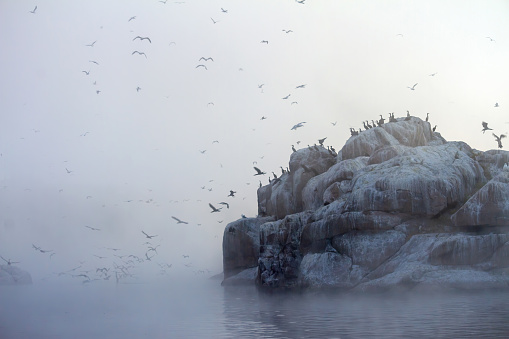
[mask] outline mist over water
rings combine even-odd
[[[509,335],[509,291],[473,292],[460,291],[427,293],[403,292],[359,294],[331,292],[268,293],[253,287],[222,287],[218,280],[192,280],[107,284],[44,283],[25,286],[5,286],[0,289],[0,335],[1,339],[100,338],[365,338],[505,338]]]

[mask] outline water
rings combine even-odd
[[[41,283],[28,286],[0,286],[0,339],[110,338],[334,338],[509,338],[509,291],[434,293],[352,294],[315,292],[293,293],[266,293],[250,287],[221,287],[217,280],[199,280],[191,282],[178,282],[126,284],[99,283],[86,285]]]

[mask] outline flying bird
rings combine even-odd
[[[502,135],[498,136],[493,133],[492,134],[495,138],[498,144],[498,148],[502,148],[503,147],[501,141],[501,139],[505,138],[507,136],[504,134],[500,134]]]
[[[226,209],[229,209],[229,204],[225,202],[221,202],[218,204],[224,205],[228,208]]]
[[[99,65],[99,63],[98,62],[93,60],[89,60],[89,62]]]
[[[304,85],[300,85],[296,87],[296,89],[301,88],[305,88],[306,84],[302,84]]]
[[[212,17],[211,19],[214,25],[215,24],[220,21],[215,21]]]
[[[286,100],[287,99],[292,95],[290,94],[288,94],[288,95],[282,98],[282,99]]]
[[[132,20],[136,19],[136,16],[131,17],[128,21],[129,22]]]
[[[84,46],[93,47],[95,46],[93,45],[97,42],[95,41],[92,43]]]
[[[145,37],[137,36],[133,39],[133,41],[137,39],[144,40],[148,40],[149,42],[150,43],[151,43],[151,39],[149,37]]]
[[[415,90],[415,86],[419,83],[415,83],[412,87],[408,87],[407,85],[407,89],[408,88],[411,90]]]
[[[140,55],[144,55],[145,57],[146,58],[147,58],[146,54],[144,52],[134,51],[133,50],[132,55],[134,55],[136,53]]]
[[[180,223],[184,224],[188,224],[188,222],[183,221],[173,216],[171,217],[178,222],[176,223],[178,224],[182,224]]]
[[[499,107],[499,105],[497,101],[494,106],[495,107]]]
[[[290,30],[287,30],[283,29],[282,31],[286,32],[284,33],[290,33],[294,31]]]
[[[214,207],[210,202],[209,205],[212,210],[211,213],[216,212],[220,212],[220,210],[221,208],[218,209]]]
[[[490,39],[490,41],[495,42],[495,40],[490,37],[485,37],[488,39]]]
[[[90,229],[94,231],[100,231],[100,229],[91,227],[86,225],[85,226],[85,227]]]
[[[206,57],[202,57],[198,60],[201,61],[201,60],[208,61],[209,60],[214,61],[212,57],[204,58]]]
[[[37,6],[35,6],[35,8],[31,11],[29,11],[30,13],[35,14],[36,10],[37,10]]]
[[[266,172],[262,172],[259,168],[255,167],[253,167],[257,173],[255,174],[254,175],[254,176],[266,174]]]
[[[224,13],[228,13],[228,10],[226,10],[222,8],[221,7],[221,11]]]
[[[151,236],[144,232],[145,231],[140,231],[146,236],[146,238],[150,239],[157,236],[158,235],[153,235]]]
[[[263,40],[259,43],[263,43],[267,44],[270,43],[266,40]]]
[[[7,260],[1,256],[0,257],[0,258],[4,260],[8,265],[16,264],[17,263],[21,263],[19,262],[14,262],[9,259]]]
[[[88,76],[90,72],[91,71],[81,71],[84,73]]]
[[[436,72],[429,75],[430,76],[434,76],[438,73]]]
[[[297,124],[292,127],[291,130],[296,130],[298,128],[303,127],[303,124],[307,122],[301,122]]]
[[[230,190],[230,192],[228,196],[228,197],[232,196],[230,197],[234,197],[236,192],[237,191]]]
[[[202,68],[205,68],[207,70],[208,70],[206,66],[202,64],[198,65],[194,68],[204,67]]]
[[[483,128],[482,132],[485,133],[486,130],[492,130],[492,129],[488,127],[488,123],[487,123],[483,121],[482,124]]]

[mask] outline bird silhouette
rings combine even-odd
[[[183,221],[176,217],[172,216],[171,218],[172,218],[177,221],[178,224],[188,224],[188,222]]]
[[[407,89],[408,88],[411,90],[415,90],[415,86],[419,83],[415,83],[412,87],[408,87],[407,85]]]
[[[228,13],[228,10],[226,10],[222,8],[221,7],[221,11],[224,13]]]
[[[90,229],[94,231],[100,231],[100,229],[88,226],[85,226],[85,227]]]
[[[253,167],[257,173],[255,174],[254,175],[254,176],[266,174],[266,172],[261,171],[259,168],[255,167]]]
[[[303,127],[303,124],[307,122],[301,122],[297,124],[292,127],[291,130],[296,130],[298,128]]]
[[[296,89],[301,88],[305,88],[306,84],[301,84],[303,85],[296,86]]]
[[[286,100],[287,99],[292,95],[290,94],[288,94],[288,95],[282,98],[282,99]]]
[[[488,127],[488,123],[487,123],[483,121],[482,124],[483,128],[482,132],[485,133],[486,130],[492,130],[492,129]]]
[[[84,46],[90,47],[94,47],[94,44],[97,42],[95,41],[92,43]]]
[[[224,205],[228,208],[226,209],[229,209],[229,204],[225,202],[221,202],[218,204]]]
[[[212,17],[211,19],[214,25],[215,24],[220,21],[215,21]]]
[[[8,260],[4,258],[1,256],[0,257],[0,258],[4,260],[5,262],[6,260],[7,265],[13,265],[11,264],[21,263],[19,262],[14,262],[9,259]]]
[[[137,36],[133,39],[133,41],[137,39],[140,39],[141,41],[144,40],[148,40],[149,42],[150,43],[151,43],[151,39],[149,37],[145,37]]]
[[[35,6],[35,8],[31,11],[29,11],[30,13],[35,14],[36,10],[37,10],[37,6]]]
[[[486,37],[488,40],[489,38],[491,42],[495,42],[495,40],[490,37]]]
[[[136,19],[136,16],[131,17],[128,21],[129,22],[132,20]]]
[[[498,148],[502,148],[503,147],[501,142],[501,138],[502,139],[506,137],[506,135],[502,134],[499,136],[498,136],[493,133],[492,134],[495,138],[498,144]]]
[[[208,61],[209,60],[214,61],[212,57],[204,58],[206,57],[202,57],[198,60],[201,61],[201,60]]]
[[[230,192],[228,196],[228,197],[232,196],[230,197],[234,197],[236,192],[237,191],[230,190]]]
[[[153,236],[149,235],[143,231],[140,231],[147,237],[145,238],[152,239],[154,237],[158,236],[156,235],[151,235]]]
[[[204,67],[202,68],[205,68],[207,70],[208,70],[206,66],[202,64],[198,65],[194,68]]]
[[[270,43],[266,40],[263,40],[259,43],[263,43],[267,44]]]
[[[132,53],[133,56],[135,53],[137,54],[146,56],[144,57],[147,58],[146,54],[144,52],[134,51]]]
[[[218,212],[220,212],[221,207],[220,209],[219,207],[219,209],[214,207],[211,203],[209,203],[209,207],[212,209],[211,213]]]

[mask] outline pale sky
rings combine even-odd
[[[481,121],[486,121],[496,134],[509,132],[509,1],[371,1],[307,0],[302,5],[293,0],[277,1],[187,0],[183,3],[150,0],[126,1],[0,1],[0,256],[22,262],[18,265],[32,273],[34,280],[58,278],[53,274],[80,265],[92,269],[121,262],[112,254],[144,256],[147,244],[142,232],[159,235],[151,241],[160,247],[152,262],[139,263],[138,273],[149,279],[159,273],[158,263],[173,264],[167,275],[209,270],[210,274],[222,272],[222,236],[225,225],[244,214],[250,218],[257,214],[256,192],[260,177],[254,175],[253,163],[267,173],[261,181],[266,185],[273,170],[278,176],[288,165],[292,143],[298,149],[327,136],[325,144],[339,150],[350,136],[349,127],[361,128],[363,120],[373,120],[394,111],[396,117],[410,114],[424,118],[429,111],[431,124],[448,140],[462,140],[478,150],[495,149],[497,145],[491,133],[481,133]],[[208,204],[220,207],[219,202],[228,202],[231,206],[213,214]],[[54,251],[54,257],[33,250],[32,244]],[[190,223],[178,225],[170,216],[175,216]],[[305,120],[304,127],[291,131],[292,126]],[[133,39],[137,36],[148,37],[152,41]],[[236,191],[235,197],[228,197],[230,189]]]

